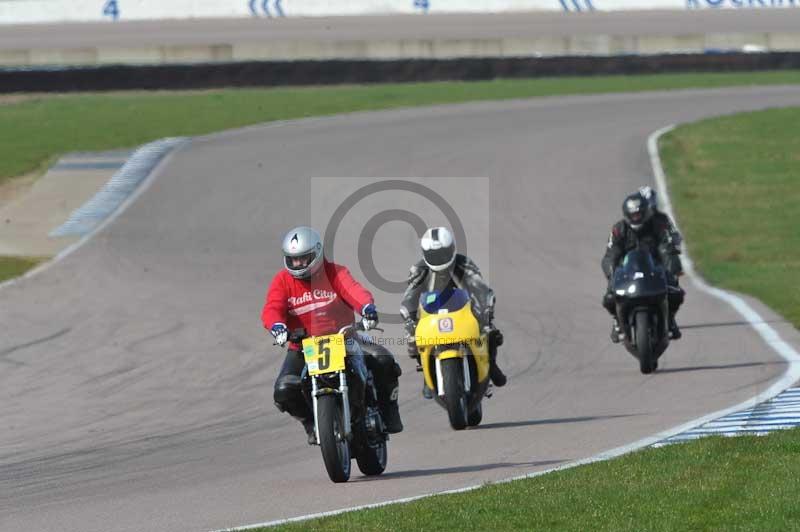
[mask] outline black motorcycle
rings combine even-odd
[[[323,459],[329,478],[334,482],[346,482],[350,478],[352,458],[355,458],[361,472],[366,475],[380,475],[386,468],[388,454],[387,449],[388,433],[381,415],[372,370],[369,363],[370,357],[362,362],[366,377],[365,382],[358,376],[359,370],[355,361],[346,354],[345,344],[348,339],[363,341],[355,331],[363,328],[360,323],[343,328],[337,334],[309,337],[304,329],[293,330],[289,337],[292,342],[302,343],[304,357],[306,365],[302,374],[302,389],[314,416],[316,440],[321,449]]]
[[[621,264],[615,271],[612,282],[612,287],[616,302],[616,310],[618,322],[624,334],[624,345],[629,352],[639,360],[640,370],[643,374],[649,374],[657,369],[658,359],[668,347],[670,339],[668,327],[669,323],[668,288],[666,272],[662,266],[657,264],[649,250],[637,247],[626,254]]]

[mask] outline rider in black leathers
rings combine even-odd
[[[415,342],[415,333],[418,317],[419,297],[423,291],[443,291],[447,288],[460,288],[469,292],[472,302],[472,308],[481,328],[489,336],[490,376],[493,384],[499,387],[506,385],[507,378],[497,365],[497,349],[503,342],[503,334],[493,325],[495,300],[494,292],[485,282],[476,264],[466,256],[456,253],[454,240],[449,230],[441,227],[427,229],[421,241],[423,259],[412,266],[409,273],[408,286],[403,296],[400,312],[404,320],[405,333],[409,355],[419,363],[419,355]],[[431,393],[427,388],[423,390],[427,398]]]
[[[608,281],[608,287],[603,299],[603,305],[613,317],[611,340],[615,343],[619,342],[623,334],[617,321],[615,300],[612,290],[611,281],[614,271],[627,252],[641,244],[650,249],[657,261],[664,266],[667,275],[669,312],[669,327],[671,339],[679,339],[682,335],[674,317],[684,300],[685,293],[678,283],[678,277],[683,274],[680,258],[682,238],[669,217],[657,209],[655,192],[649,187],[641,187],[637,192],[626,197],[622,207],[624,218],[613,225],[601,266]]]

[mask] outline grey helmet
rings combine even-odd
[[[454,262],[456,253],[455,248],[455,244],[453,236],[447,228],[441,227],[434,227],[427,230],[421,240],[421,246],[425,263],[433,271],[442,271],[450,267]]]
[[[293,229],[287,233],[283,240],[282,249],[284,257],[284,264],[288,272],[296,279],[307,279],[319,271],[323,264],[324,258],[322,241],[318,232],[310,227],[301,226]]]

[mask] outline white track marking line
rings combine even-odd
[[[117,209],[144,180],[163,157],[167,155],[173,148],[186,141],[181,138],[166,138],[143,145],[133,153],[94,196],[70,214],[68,220],[49,234],[50,237],[71,236],[82,236],[90,232]]]
[[[151,184],[160,173],[177,150],[191,141],[185,138],[170,138],[150,143],[139,148],[131,157],[129,161],[135,158],[137,153],[142,150],[152,151],[152,146],[160,142],[166,143],[167,152],[156,160],[154,165],[147,167],[139,165],[135,170],[145,173],[145,177],[139,180],[138,184],[131,190],[127,190],[125,199],[118,203],[112,212],[106,213],[106,217],[79,240],[63,250],[50,260],[30,270],[21,276],[0,283],[0,290],[37,275],[45,271],[81,247],[95,235],[111,223],[127,209]],[[112,186],[112,182],[117,175],[116,173],[102,190]],[[85,203],[78,211],[85,209],[97,196]]]
[[[684,244],[684,270],[697,289],[725,302],[735,309],[775,352],[787,361],[787,369],[781,378],[764,391],[734,406],[717,411],[626,445],[580,460],[548,469],[492,482],[490,484],[501,484],[523,479],[536,477],[549,473],[613,458],[650,446],[671,437],[732,413],[752,407],[777,395],[788,388],[800,379],[800,354],[790,345],[751,307],[741,298],[734,294],[708,285],[696,273]],[[224,529],[214,532],[232,532],[272,526],[336,515],[353,511],[405,503],[437,495],[461,493],[476,490],[486,484],[484,484],[449,490],[319,513]],[[674,124],[653,132],[648,138],[647,147],[663,210],[677,223],[667,189],[666,180],[657,147],[659,138],[673,129]]]

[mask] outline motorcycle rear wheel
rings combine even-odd
[[[337,395],[328,394],[317,397],[317,408],[320,445],[325,466],[330,480],[336,483],[348,482],[351,471],[351,458],[349,444],[344,434],[344,420]]]
[[[366,446],[356,458],[357,464],[360,471],[365,475],[370,476],[374,476],[382,474],[386,468],[388,456],[388,450],[386,441],[384,440],[378,445],[374,446]]]
[[[440,361],[442,370],[445,395],[445,402],[451,427],[455,430],[463,430],[467,425],[467,400],[464,388],[463,360],[460,358],[453,358]]]

